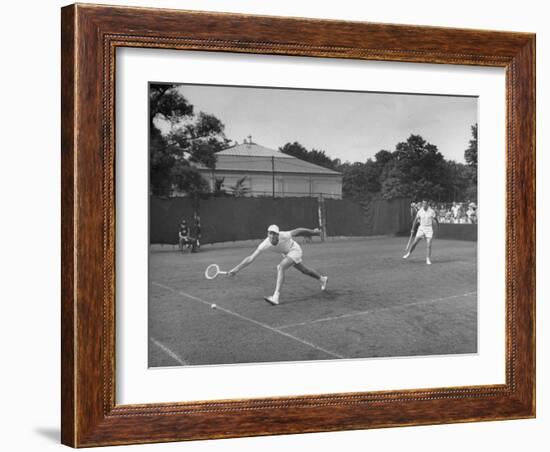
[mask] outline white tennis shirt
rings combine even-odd
[[[301,249],[297,242],[293,240],[290,231],[280,231],[279,236],[279,240],[277,245],[272,245],[268,237],[263,241],[262,241],[258,247],[258,250],[263,251],[268,250],[279,253],[285,254],[289,253],[292,249]]]
[[[437,216],[432,208],[428,207],[425,211],[422,207],[417,214],[417,218],[419,218],[420,222],[420,227],[425,228],[431,228],[432,226],[432,220]]]

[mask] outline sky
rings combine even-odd
[[[404,141],[412,134],[419,134],[427,141],[437,146],[446,159],[464,163],[464,152],[471,138],[471,126],[477,122],[477,97],[438,96],[430,95],[334,91],[193,85],[181,85],[179,89],[195,108],[195,113],[202,111],[218,117],[225,125],[225,134],[227,138],[241,142],[251,134],[253,142],[276,150],[286,143],[297,141],[308,149],[324,150],[330,158],[339,158],[343,161],[366,161],[382,149],[393,151],[397,143]]]

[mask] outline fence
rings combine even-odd
[[[372,231],[372,235],[393,234],[399,234],[410,230],[411,226],[410,199],[400,199],[391,200],[376,199],[371,202]]]
[[[367,206],[346,199],[340,200],[328,199],[324,201],[325,225],[327,236],[365,236],[372,235],[372,221],[370,217],[369,211]]]
[[[437,238],[442,239],[462,240],[469,241],[477,241],[477,224],[454,224],[440,223]]]
[[[177,242],[179,224],[184,217],[192,226],[195,206],[200,216],[201,232],[201,243],[210,243],[256,239],[265,237],[268,224],[278,224],[282,230],[291,229],[300,226],[313,228],[318,226],[318,201],[314,198],[272,198],[228,197],[201,199],[197,204],[193,199],[184,197],[164,199],[150,197],[150,243],[156,243],[173,244]]]
[[[202,244],[257,239],[265,237],[268,224],[277,224],[283,230],[305,227],[313,228],[323,225],[327,237],[346,236],[359,236],[408,234],[411,226],[410,209],[410,200],[406,199],[387,200],[377,199],[362,203],[346,199],[331,199],[304,197],[273,198],[237,197],[213,197],[197,200],[187,197],[180,197],[164,199],[152,196],[150,200],[150,244],[177,244],[178,228],[182,219],[186,219],[192,231],[195,215],[200,215],[201,239]],[[452,238],[464,240],[477,240],[477,229],[475,225],[441,225],[439,237],[444,238]],[[472,227],[458,229],[461,226]]]

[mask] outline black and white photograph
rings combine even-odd
[[[466,1],[444,7],[436,0],[412,2],[193,0],[42,1],[6,2],[3,11],[3,142],[2,208],[4,325],[2,329],[4,450],[11,452],[58,452],[70,448],[116,447],[115,452],[239,452],[403,450],[413,452],[468,452],[486,445],[497,452],[547,451],[550,425],[550,337],[544,324],[550,317],[549,295],[550,206],[550,127],[550,31],[546,2]]]
[[[149,368],[159,367],[473,354],[478,351],[477,272],[477,205],[478,98],[470,96],[345,91],[149,82]]]

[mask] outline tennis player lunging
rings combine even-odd
[[[415,239],[414,241],[403,257],[406,260],[414,250],[418,243],[422,238],[426,238],[427,252],[426,263],[431,265],[431,252],[433,233],[433,221],[438,225],[437,217],[434,210],[429,206],[427,201],[424,200],[421,207],[417,213],[416,218],[413,224],[413,231],[417,224],[419,224]]]
[[[236,266],[227,273],[232,276],[253,262],[261,252],[268,250],[283,254],[283,258],[277,267],[277,278],[275,290],[272,296],[264,297],[264,300],[273,305],[279,304],[280,292],[284,282],[286,270],[293,266],[298,270],[304,274],[320,281],[322,291],[326,288],[328,277],[322,276],[317,272],[304,265],[302,261],[303,252],[300,246],[293,238],[299,236],[307,236],[320,235],[320,229],[315,229],[299,228],[289,231],[280,231],[278,225],[271,225],[268,229],[268,235],[266,239],[262,241],[253,253],[245,258]]]

